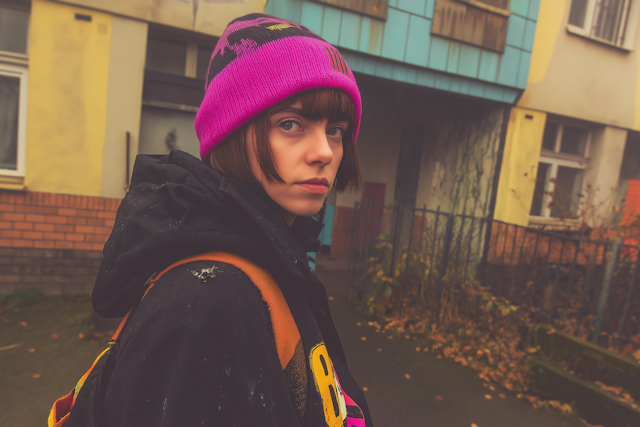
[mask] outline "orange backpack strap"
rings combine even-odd
[[[157,281],[168,271],[178,266],[195,261],[216,261],[231,265],[242,271],[250,279],[260,292],[269,309],[277,351],[283,369],[288,365],[294,354],[300,338],[300,333],[282,292],[270,273],[253,263],[239,256],[223,252],[210,252],[178,261],[164,270],[151,280],[150,284],[146,291],[145,296]]]

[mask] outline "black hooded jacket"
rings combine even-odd
[[[252,190],[185,153],[175,150],[167,156],[137,156],[131,187],[120,206],[112,233],[105,245],[102,264],[92,295],[94,309],[104,317],[122,317],[142,296],[149,278],[178,260],[212,251],[229,252],[250,260],[270,272],[282,290],[301,335],[307,362],[301,377],[307,382],[304,398],[292,394],[280,364],[273,337],[268,309],[258,290],[241,271],[229,265],[211,261],[192,262],[172,269],[159,280],[140,304],[122,335],[113,372],[104,399],[104,426],[309,426],[344,425],[334,419],[314,372],[313,352],[326,347],[342,391],[362,409],[368,427],[372,425],[364,395],[348,370],[344,352],[331,318],[325,289],[308,267],[307,251],[318,250],[317,235],[323,226],[313,218],[298,217],[290,228],[265,192]],[[201,271],[216,271],[203,281]],[[329,372],[321,355],[324,372]]]

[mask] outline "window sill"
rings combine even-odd
[[[566,32],[596,43],[604,45],[620,51],[626,53],[632,52],[631,48],[623,46],[620,46],[602,39],[596,38],[588,35],[582,28],[571,25],[567,25]]]
[[[21,191],[26,191],[27,189],[26,185],[24,185],[24,177],[4,176],[0,175],[0,190]]]
[[[582,225],[582,221],[578,218],[573,219],[569,218],[565,219],[552,217],[530,216],[529,219],[529,226],[539,227],[543,227],[547,230],[578,230]]]
[[[0,50],[0,63],[4,63],[23,66],[28,66],[28,56],[25,54],[23,54]]]
[[[477,8],[496,14],[503,16],[508,18],[512,13],[508,10],[502,9],[498,7],[492,6],[481,1],[475,0],[458,0],[459,2],[466,3]]]

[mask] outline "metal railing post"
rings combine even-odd
[[[596,345],[601,331],[604,314],[612,283],[614,273],[622,244],[621,238],[615,238],[611,246],[610,255],[607,264],[603,280],[603,284],[598,302],[596,316],[594,331],[592,337],[592,342]]]

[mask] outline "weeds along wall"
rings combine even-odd
[[[91,290],[101,259],[102,249],[112,229],[120,200],[97,197],[63,195],[47,193],[0,191],[0,293],[7,293],[34,288],[46,293],[73,292],[87,292]]]

